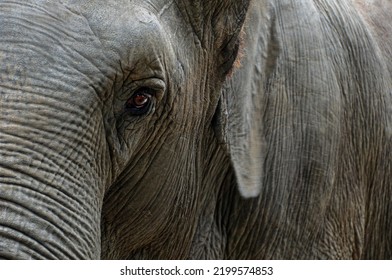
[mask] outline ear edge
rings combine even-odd
[[[243,131],[247,134],[245,135],[237,137],[234,132],[230,131],[230,127],[233,131],[233,125],[230,125],[230,115],[227,102],[227,92],[223,90],[218,103],[212,124],[217,141],[225,150],[230,160],[236,180],[238,190],[243,198],[254,198],[260,195],[262,183],[262,168],[264,164],[262,155],[263,149],[263,143],[261,143],[260,136],[253,135],[252,131]]]

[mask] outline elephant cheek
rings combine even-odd
[[[185,258],[189,252],[190,238],[195,226],[195,214],[198,210],[199,202],[198,192],[199,188],[198,158],[192,152],[198,150],[196,137],[182,137],[175,133],[173,133],[166,137],[164,143],[151,154],[146,154],[138,161],[129,167],[105,196],[102,214],[102,257],[110,259],[156,259]]]

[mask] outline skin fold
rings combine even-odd
[[[0,1],[0,258],[11,259],[392,259],[392,212],[391,117],[392,71],[391,16],[385,12],[391,1],[329,0],[215,0],[53,1],[44,0]]]

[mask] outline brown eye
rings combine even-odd
[[[141,88],[135,92],[126,102],[125,105],[125,109],[131,113],[133,115],[142,115],[149,112],[151,108],[152,102],[152,100],[153,90],[148,88]]]

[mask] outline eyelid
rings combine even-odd
[[[161,79],[157,78],[148,78],[150,79],[146,79],[134,81],[133,82],[137,89],[138,88],[150,88],[156,91],[165,91],[166,86],[165,82]]]

